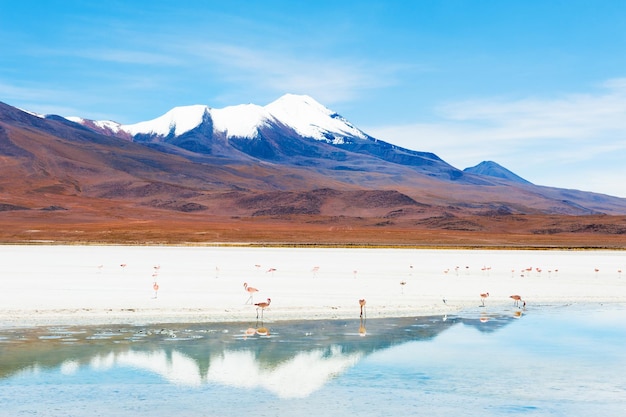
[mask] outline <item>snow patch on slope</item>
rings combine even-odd
[[[119,132],[121,130],[121,126],[119,123],[112,121],[95,121],[94,124],[98,127],[100,128],[109,130],[115,133]]]
[[[79,117],[72,116],[64,118],[75,123],[80,124],[85,126],[94,127],[105,131],[109,131],[115,134],[122,130],[120,124],[116,122],[108,120],[101,121],[97,121],[85,119]]]

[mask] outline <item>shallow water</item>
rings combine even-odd
[[[556,416],[625,416],[626,407],[626,348],[625,308],[573,306],[492,312],[484,309],[453,316],[419,318],[331,321],[87,327],[50,327],[31,329],[9,329],[0,331],[0,416],[40,415],[44,416],[190,416],[239,416],[252,413],[259,416],[426,415],[502,416],[507,415]]]

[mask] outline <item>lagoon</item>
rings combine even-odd
[[[383,416],[447,415],[482,416],[522,415],[535,416],[623,416],[626,409],[626,364],[624,306],[573,305],[536,308],[473,309],[456,314],[401,318],[256,322],[86,326],[49,326],[33,328],[9,328],[0,330],[0,416],[38,415],[43,416],[239,416],[249,414],[261,416],[331,416],[344,415]],[[248,329],[261,329],[261,333],[247,334]]]

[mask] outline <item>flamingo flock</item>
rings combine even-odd
[[[559,269],[555,268],[545,268],[534,266],[528,266],[518,269],[521,277],[531,277],[529,276],[542,277],[543,271],[547,272],[547,276],[550,277],[559,273]],[[507,297],[513,301],[513,306],[519,308],[514,313],[514,317],[519,318],[522,316],[522,311],[526,310],[526,302],[522,296],[518,294],[513,294]],[[460,270],[465,269],[466,275],[470,275],[470,266],[466,266],[462,269],[459,265],[452,268],[446,268],[442,270],[444,275],[448,275],[452,271],[458,278]],[[263,317],[264,310],[269,307],[272,300],[268,298],[266,302],[258,303],[253,304],[257,307],[257,317]],[[359,316],[363,319],[366,315],[366,300],[362,298],[358,300],[360,309]],[[490,299],[490,292],[486,291],[479,293],[480,301],[480,307],[485,307],[487,299]],[[492,266],[484,266],[481,268],[482,274],[489,275],[492,270]],[[404,295],[404,289],[407,284],[407,280],[399,280],[401,292]],[[320,268],[316,265],[310,271],[315,277]],[[353,279],[357,278],[359,271],[355,269],[352,272]],[[448,306],[448,298],[442,297],[443,304]],[[411,276],[415,266],[411,264],[408,268],[412,272],[408,275]],[[592,270],[597,276],[600,271],[597,267]],[[254,287],[247,287],[246,291],[257,291]],[[516,269],[511,269],[511,277],[514,278]],[[621,278],[622,269],[617,269],[617,275]],[[272,273],[277,269],[271,268],[267,272]],[[485,319],[481,321],[487,322],[486,316],[481,316]],[[252,301],[251,298],[247,301]],[[365,333],[364,331],[359,333]]]
[[[248,297],[244,304],[254,305],[256,309],[256,317],[263,319],[265,310],[269,308],[272,300],[269,298],[262,302],[254,302],[255,293],[259,292],[258,288],[251,286],[244,282],[243,287]],[[534,266],[526,266],[519,269],[511,269],[511,278],[514,278],[516,271],[519,271],[521,277],[541,277],[545,270],[548,278],[559,273],[559,269],[555,268],[545,268]],[[153,298],[157,298],[160,287],[157,279],[160,268],[158,264],[153,267],[152,281]],[[460,270],[465,269],[466,275],[470,275],[470,265],[463,268],[459,266],[455,266],[451,268],[440,269],[444,275],[450,276],[452,271],[458,278]],[[522,296],[518,294],[514,294],[507,297],[513,301],[513,306],[525,310],[526,302]],[[494,299],[490,292],[486,291],[478,293],[480,300],[480,307],[485,307],[488,300]],[[360,318],[366,317],[366,300],[363,298],[358,299],[360,310]],[[309,271],[315,278],[320,270],[320,265],[314,265]],[[597,277],[600,273],[602,265],[588,269]],[[401,294],[404,294],[405,286],[407,286],[407,280],[402,279],[396,282],[400,283]],[[263,271],[273,276],[278,269],[274,267],[266,268],[261,271]],[[492,269],[491,266],[482,266],[481,270],[483,274],[489,275]],[[352,273],[353,280],[359,275],[359,270],[353,268]],[[127,267],[127,263],[118,263],[119,267],[124,271]],[[622,269],[614,269],[617,273],[617,277],[621,278]],[[443,304],[448,306],[448,298],[442,297]],[[411,277],[415,267],[412,264],[408,266],[411,273]],[[261,264],[255,264],[254,266],[257,270],[261,270]],[[99,264],[97,270],[102,270],[105,265]],[[217,278],[220,271],[216,265],[215,269]],[[516,316],[521,318],[521,313],[516,311]],[[603,274],[605,269],[603,266]]]

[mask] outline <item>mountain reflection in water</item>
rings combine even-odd
[[[386,319],[259,323],[253,326],[240,323],[147,326],[85,327],[49,327],[33,329],[12,329],[0,331],[0,382],[13,376],[46,371],[59,373],[69,378],[80,372],[101,373],[120,368],[151,373],[159,376],[169,383],[186,386],[199,386],[203,384],[217,384],[247,389],[263,388],[281,398],[303,398],[322,388],[326,383],[374,352],[412,341],[430,340],[450,327],[460,323],[476,327],[482,331],[493,331],[515,321],[515,314],[462,318],[457,316]]]

